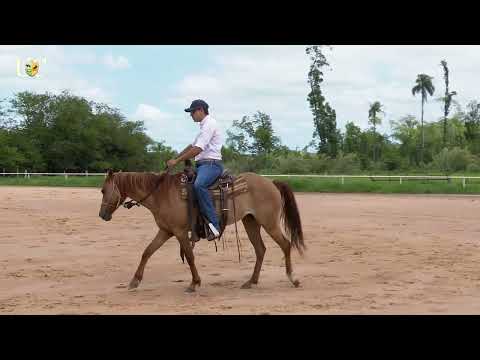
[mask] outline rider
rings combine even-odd
[[[179,155],[176,159],[172,159],[167,162],[168,167],[173,167],[178,163],[194,157],[196,165],[197,173],[196,179],[193,187],[199,204],[201,213],[208,219],[209,223],[208,225],[212,233],[206,238],[210,241],[220,237],[220,228],[218,218],[211,198],[208,189],[218,178],[222,174],[224,167],[222,161],[221,149],[223,144],[223,137],[216,121],[208,112],[209,105],[204,100],[194,100],[189,107],[184,111],[190,113],[192,119],[200,125],[200,131],[192,144],[187,146]]]

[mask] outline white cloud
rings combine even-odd
[[[116,70],[130,68],[131,66],[128,59],[127,58],[123,56],[119,56],[115,57],[110,54],[104,56],[103,61],[103,62],[108,68]]]
[[[166,141],[168,145],[173,146],[176,148],[183,148],[193,141],[195,135],[199,127],[194,125],[192,120],[182,116],[179,114],[172,114],[163,111],[155,106],[147,104],[139,104],[133,114],[128,118],[131,120],[136,121],[140,120],[144,122],[147,134],[156,141]]]
[[[80,96],[93,100],[97,102],[106,103],[112,103],[112,99],[110,95],[103,89],[99,87],[89,87],[85,86],[80,88],[73,94]]]
[[[313,131],[306,102],[306,95],[308,91],[306,80],[306,73],[299,63],[308,66],[308,59],[304,59],[302,47],[250,47],[236,46],[223,48],[215,54],[214,62],[211,68],[200,74],[187,74],[174,90],[173,95],[168,101],[177,106],[182,106],[197,98],[203,98],[210,104],[212,115],[216,117],[224,132],[230,127],[233,120],[260,111],[266,112],[272,117],[274,129],[288,145],[295,144],[302,146],[309,142]],[[293,131],[300,126],[302,131]]]
[[[154,124],[162,124],[171,117],[168,113],[162,112],[161,110],[154,106],[146,104],[139,104],[133,116],[141,120],[148,121]]]

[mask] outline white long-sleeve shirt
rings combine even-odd
[[[221,151],[223,143],[223,136],[221,132],[215,119],[209,115],[206,115],[204,119],[200,123],[200,133],[196,137],[192,144],[194,146],[201,148],[202,152],[195,157],[195,161],[203,160],[207,159],[211,159],[222,160]]]

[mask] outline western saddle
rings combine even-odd
[[[209,192],[213,202],[219,220],[220,228],[220,237],[222,236],[228,221],[228,213],[230,209],[229,203],[230,197],[235,207],[235,198],[239,193],[248,192],[247,184],[244,178],[233,176],[226,168],[217,179],[209,188]],[[186,160],[184,170],[180,179],[181,183],[181,198],[187,201],[189,228],[189,239],[193,244],[201,239],[206,238],[211,231],[208,225],[209,222],[200,211],[193,187],[196,177],[196,173],[190,160]]]

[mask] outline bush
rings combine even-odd
[[[402,160],[401,158],[398,154],[392,153],[385,155],[383,162],[383,169],[389,171],[394,171],[399,169],[402,168]]]
[[[360,161],[357,155],[351,153],[346,155],[340,154],[334,161],[333,159],[333,164],[332,171],[336,173],[350,174],[356,172],[360,171],[361,165]]]
[[[321,174],[327,172],[331,165],[332,160],[325,155],[321,154],[314,158],[306,160],[309,164],[310,172],[314,174]]]
[[[475,155],[471,155],[469,164],[468,164],[466,169],[467,169],[468,172],[477,173],[479,173],[480,171],[480,157],[479,157]]]
[[[307,160],[299,157],[291,156],[287,156],[289,157],[281,158],[277,159],[276,165],[273,170],[279,174],[308,174],[312,168],[308,165],[311,160]]]
[[[451,149],[444,148],[440,153],[434,156],[434,163],[438,169],[446,173],[458,171],[465,171],[469,163],[471,162],[472,156],[468,150],[456,147]]]
[[[366,155],[362,154],[359,156],[360,166],[361,170],[371,170],[371,167],[372,163],[368,157]]]
[[[237,155],[234,159],[224,160],[225,167],[231,172],[236,174],[244,172],[265,173],[269,173],[274,171],[275,165],[278,161],[274,157],[270,156],[261,156],[241,155]]]
[[[472,163],[467,166],[467,171],[469,172],[476,173],[480,172],[480,165],[476,163]]]

